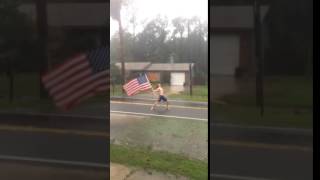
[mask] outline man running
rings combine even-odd
[[[166,109],[169,110],[168,105],[168,101],[164,94],[164,92],[163,87],[162,89],[160,82],[157,87],[157,89],[153,90],[152,89],[153,93],[158,92],[159,92],[159,96],[157,101],[154,101],[156,102],[152,105],[151,110],[154,110],[154,108],[158,103],[162,101],[166,102]]]

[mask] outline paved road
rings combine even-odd
[[[312,179],[312,137],[309,132],[300,132],[296,135],[282,134],[274,131],[262,133],[262,129],[240,129],[236,127],[221,127],[212,131],[210,136],[211,142],[211,152],[210,159],[212,171],[211,175],[211,179],[220,180],[241,180],[286,179],[291,180],[300,179],[307,180]],[[96,135],[66,134],[46,132],[28,132],[0,130],[0,149],[0,153],[1,157],[26,157],[50,160],[57,160],[60,162],[69,162],[106,167],[108,160],[108,143],[107,138]],[[149,110],[150,102],[144,102],[136,101],[124,102],[112,101],[110,105],[111,112],[130,113],[137,113],[151,116],[155,115],[164,116],[175,116],[192,118],[195,120],[202,120],[207,121],[207,111],[206,107],[202,105],[196,106],[180,103],[172,103],[171,111],[157,111],[153,112]],[[104,127],[96,130],[101,130],[105,129],[105,120],[97,119],[95,125]],[[90,127],[82,120],[81,130],[89,130],[94,131],[95,127]],[[304,142],[295,145],[296,140],[285,141],[291,138]],[[55,124],[56,128],[62,127],[62,125]],[[305,142],[300,133],[304,134]],[[75,123],[70,123],[70,128]],[[298,148],[301,146],[306,148]]]
[[[32,161],[33,158],[35,162],[43,161],[52,164],[79,165],[83,164],[86,167],[102,167],[107,165],[109,152],[108,146],[109,142],[107,138],[99,135],[75,134],[65,134],[59,131],[55,132],[31,132],[16,130],[1,130],[0,133],[0,155],[0,160],[12,159]]]
[[[156,116],[171,117],[182,118],[207,121],[208,117],[208,110],[206,105],[202,106],[197,105],[193,105],[189,103],[185,105],[179,102],[179,103],[172,102],[169,107],[169,111],[166,111],[164,105],[161,107],[156,108],[156,110],[152,111],[150,109],[152,102],[148,102],[133,101],[129,102],[125,101],[111,101],[110,108],[110,112],[124,113],[131,114],[135,114],[151,116]]]
[[[211,147],[211,152],[210,160],[213,174],[211,173],[210,179],[219,180],[265,180],[269,179],[280,180],[312,180],[313,178],[312,164],[313,160],[312,151],[305,151],[294,149],[281,149],[276,146],[262,147],[252,147],[254,146],[246,147],[245,145],[241,146],[223,145],[213,144]]]

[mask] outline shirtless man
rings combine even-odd
[[[163,87],[162,89],[160,82],[157,87],[157,89],[153,90],[153,93],[158,92],[159,92],[159,96],[157,101],[152,105],[151,110],[154,110],[154,108],[158,103],[162,101],[166,102],[166,109],[169,110],[168,105],[168,101],[164,94],[164,92]]]

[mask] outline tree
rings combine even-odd
[[[168,20],[166,19],[162,19],[161,17],[157,17],[146,25],[144,29],[141,33],[137,34],[137,40],[136,45],[134,48],[134,56],[137,58],[148,61],[156,62],[160,62],[169,58],[169,50],[166,44],[166,43],[168,32],[167,28],[168,24]]]
[[[168,19],[159,16],[146,23],[142,31],[135,35],[127,31],[124,32],[123,41],[125,45],[124,57],[125,55],[127,61],[143,61],[165,63],[170,61],[170,55],[174,56],[174,61],[177,63],[195,63],[194,77],[196,78],[197,83],[203,84],[207,82],[208,56],[208,27],[206,22],[202,22],[197,16],[190,19],[176,18],[171,21],[171,25],[170,29]],[[116,47],[119,45],[119,35],[114,35],[111,40],[111,58],[112,62],[119,60]]]
[[[31,20],[27,18],[27,16],[23,13],[18,10],[19,4],[17,0],[0,0],[0,54],[10,54],[7,60],[10,60],[11,64],[17,69],[22,69],[26,70],[25,66],[26,67],[34,69],[37,69],[33,62],[37,59],[35,57],[36,51],[35,36],[34,31]],[[15,53],[9,53],[13,51]]]
[[[284,0],[282,1],[272,1],[269,11],[265,19],[265,22],[267,27],[269,39],[269,46],[266,50],[266,68],[268,74],[304,74],[311,60],[312,56],[311,56],[313,49],[313,4],[312,0]]]
[[[178,17],[172,20],[172,24],[174,27],[174,32],[173,30],[172,36],[175,37],[178,32],[180,36],[180,39],[182,39],[184,33],[187,28],[186,25],[187,27],[187,19],[181,18],[183,17]]]

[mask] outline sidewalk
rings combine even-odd
[[[126,166],[118,164],[112,163],[111,162],[110,169],[110,179],[115,180],[151,180],[149,179],[156,180],[187,180],[187,178],[185,177],[177,176],[170,174],[158,172],[151,170],[146,170],[134,168],[130,168]]]

